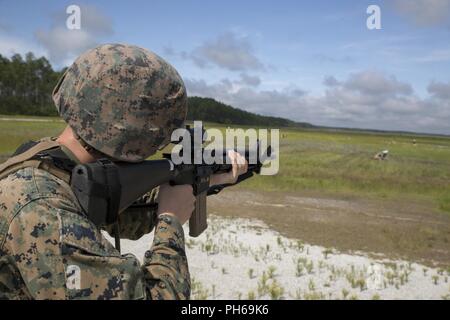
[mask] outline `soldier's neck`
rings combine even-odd
[[[88,163],[92,162],[96,160],[90,153],[86,151],[76,138],[71,128],[68,125],[60,135],[57,140],[61,145],[63,145],[71,151],[79,161],[81,163]]]

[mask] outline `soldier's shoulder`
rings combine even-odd
[[[77,206],[75,197],[72,192],[69,185],[59,178],[44,170],[31,167],[27,167],[12,173],[0,181],[0,192],[1,196],[0,207],[0,211],[6,211],[11,212],[16,211],[30,202],[42,198],[48,199],[56,204],[61,203],[66,203],[75,206]]]
[[[47,171],[42,169],[31,168],[33,175],[34,181],[36,185],[37,193],[42,196],[51,197],[68,198],[72,199],[74,196],[70,187],[66,182]]]

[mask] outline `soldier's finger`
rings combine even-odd
[[[231,150],[229,150],[228,155],[230,159],[232,167],[231,173],[233,178],[237,177],[238,173],[237,159],[237,155],[235,151]]]

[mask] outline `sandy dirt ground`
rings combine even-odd
[[[252,218],[262,220],[271,228],[290,238],[297,239],[310,244],[336,248],[343,252],[351,252],[360,251],[380,254],[390,258],[419,262],[432,267],[438,266],[447,269],[450,265],[450,215],[432,210],[433,206],[425,202],[400,199],[392,200],[381,200],[354,198],[328,198],[322,195],[301,193],[256,192],[234,188],[229,190],[225,190],[218,195],[208,198],[209,212],[220,216]]]
[[[285,237],[278,232],[271,229],[261,220],[253,219],[210,216],[208,229],[198,238],[187,237],[186,245],[192,280],[192,299],[450,299],[450,270],[429,267],[418,263],[402,260],[383,258],[379,254],[375,257],[361,252],[343,253],[334,248],[306,244],[302,241]],[[131,252],[141,259],[151,243],[153,236],[149,234],[137,241],[122,240],[122,252]]]

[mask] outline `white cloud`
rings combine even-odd
[[[344,86],[352,90],[355,90],[368,95],[377,95],[408,94],[412,93],[412,88],[409,84],[400,82],[393,76],[387,76],[380,72],[374,71],[365,71],[350,75],[348,80],[344,84]]]
[[[404,130],[420,132],[441,133],[450,134],[450,100],[446,94],[450,94],[450,84],[433,84],[428,87],[432,96],[422,99],[415,94],[409,84],[399,81],[395,77],[372,71],[364,71],[350,75],[347,79],[339,81],[333,77],[328,77],[326,81],[328,85],[322,94],[310,95],[297,88],[289,88],[282,90],[258,90],[252,87],[242,87],[236,90],[231,81],[224,80],[214,84],[207,84],[204,80],[187,79],[186,83],[189,95],[196,95],[216,98],[221,101],[246,110],[262,114],[279,116],[303,122],[309,122],[314,124],[332,126],[367,128],[389,130]]]
[[[45,54],[44,50],[37,46],[18,38],[4,34],[0,32],[0,54],[9,57],[16,53],[19,54],[24,55],[29,52],[33,52],[37,56],[41,56]]]
[[[450,18],[450,0],[394,0],[394,5],[397,11],[408,19],[412,21],[416,24],[420,26],[430,26],[444,24],[449,22]]]
[[[261,79],[257,76],[252,76],[245,73],[241,73],[240,75],[241,79],[241,83],[242,83],[245,85],[256,87],[261,83]]]
[[[413,59],[414,62],[439,62],[450,61],[450,49],[437,49],[439,50],[434,50],[424,56]]]
[[[206,67],[211,64],[229,70],[234,71],[263,70],[264,66],[254,53],[253,48],[248,36],[239,36],[232,32],[228,32],[221,34],[215,39],[207,41],[189,53],[183,52],[180,55],[185,58],[190,59],[198,66],[202,68]]]
[[[450,82],[446,83],[432,81],[429,85],[427,89],[430,94],[435,98],[442,100],[448,100],[450,103]]]
[[[72,60],[78,55],[84,51],[95,46],[97,42],[95,38],[85,30],[68,30],[64,27],[55,27],[48,31],[37,31],[36,36],[38,40],[47,51],[50,60],[58,64],[66,64],[67,62]]]
[[[13,29],[12,28],[9,24],[3,23],[5,22],[0,21],[0,32],[9,32]]]
[[[38,41],[47,51],[49,59],[57,65],[65,65],[70,64],[75,57],[98,44],[99,40],[112,34],[113,32],[112,21],[95,7],[90,5],[81,5],[81,30],[70,30],[66,28],[66,20],[69,15],[59,14],[53,16],[53,26],[48,30],[37,30],[35,34]]]
[[[328,76],[324,78],[323,84],[326,86],[331,87],[336,86],[340,84],[334,76]]]

